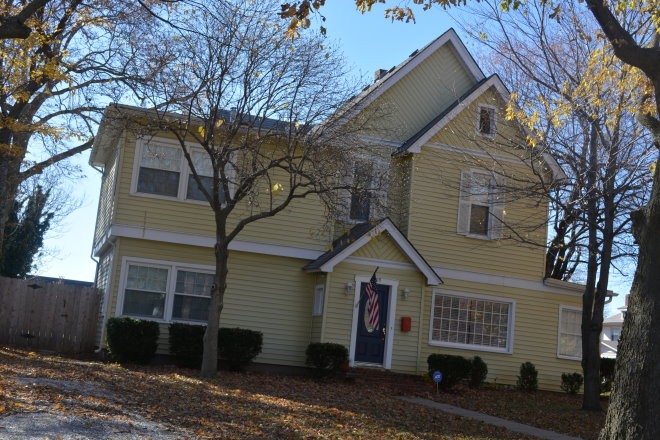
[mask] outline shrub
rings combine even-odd
[[[583,383],[583,378],[581,374],[576,372],[574,373],[562,373],[561,378],[562,381],[561,386],[562,390],[569,394],[577,394],[579,391]]]
[[[182,367],[199,369],[201,365],[203,353],[203,338],[206,328],[205,326],[177,323],[169,325],[169,350],[175,360],[176,365]]]
[[[482,386],[486,379],[488,372],[487,364],[478,356],[475,356],[472,361],[470,372],[469,383],[470,387],[477,388]]]
[[[442,380],[439,384],[439,387],[445,389],[450,389],[459,382],[469,377],[472,365],[471,361],[461,356],[438,354],[432,354],[427,357],[428,371],[431,376],[436,369],[441,372],[443,376]]]
[[[238,371],[243,371],[258,354],[262,352],[263,338],[263,333],[247,329],[235,328],[220,328],[218,335],[218,348],[219,356],[224,359],[231,370]]]
[[[614,378],[615,370],[616,359],[606,358],[601,358],[600,361],[601,390],[601,392],[606,392],[611,390],[611,386]]]
[[[310,343],[306,350],[306,365],[314,367],[317,375],[322,377],[336,374],[342,365],[348,361],[348,351],[346,347],[340,344],[330,343]]]
[[[157,348],[157,341],[159,334],[159,326],[157,322],[141,320],[125,317],[114,317],[107,320],[107,342],[110,353],[112,359],[121,363],[130,362],[144,364],[149,363],[154,356]]]
[[[538,373],[533,363],[529,362],[524,362],[526,363],[521,364],[520,371],[520,375],[518,376],[517,383],[518,388],[524,391],[536,391],[538,388]]]

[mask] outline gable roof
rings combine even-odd
[[[352,229],[335,240],[332,244],[332,249],[324,253],[319,257],[302,268],[308,272],[332,272],[335,266],[340,263],[370,241],[374,237],[386,231],[401,250],[427,279],[427,285],[436,285],[444,283],[440,277],[403,234],[392,222],[388,217],[378,222],[369,222],[356,225]]]
[[[422,146],[426,143],[479,97],[485,92],[493,86],[500,96],[505,102],[509,100],[510,92],[496,73],[487,78],[485,78],[475,84],[460,97],[450,105],[418,132],[406,141],[393,154],[397,156],[409,153],[420,153]],[[543,158],[544,162],[552,172],[553,179],[557,181],[567,179],[566,174],[553,156],[548,153],[543,153]],[[528,130],[521,125],[524,131],[529,134]]]
[[[484,74],[453,28],[451,28],[422,48],[414,51],[408,58],[398,65],[392,68],[381,78],[375,81],[361,92],[348,101],[347,105],[328,121],[341,124],[351,119],[356,114],[378,98],[416,67],[442,47],[448,43],[457,54],[459,60],[471,77],[473,81],[478,82],[484,79]]]

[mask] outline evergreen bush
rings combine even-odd
[[[434,371],[440,371],[443,376],[441,382],[439,383],[439,387],[446,390],[450,389],[459,382],[466,379],[470,376],[472,365],[471,361],[461,356],[440,354],[432,354],[427,357],[428,371],[430,377]]]
[[[562,390],[569,394],[577,394],[579,391],[583,383],[583,378],[581,374],[576,372],[574,373],[562,373],[561,378],[562,381],[561,386]]]
[[[321,377],[335,375],[342,365],[348,361],[348,351],[346,347],[342,345],[333,343],[310,343],[306,350],[306,365],[314,367],[317,375]]]
[[[536,391],[538,388],[538,373],[533,363],[529,362],[524,362],[526,363],[521,364],[520,371],[520,375],[518,376],[517,383],[518,388],[524,391]]]
[[[108,319],[107,326],[106,338],[111,358],[121,363],[131,363],[148,364],[153,358],[157,348],[157,341],[159,334],[159,326],[157,322],[124,317],[115,317]]]
[[[218,335],[218,353],[220,357],[226,361],[228,367],[234,371],[243,371],[262,350],[263,340],[263,333],[247,329],[237,328],[220,328]]]
[[[201,365],[203,353],[203,338],[206,328],[206,326],[177,323],[169,325],[169,350],[175,360],[176,365],[181,367],[199,369]]]
[[[477,388],[481,387],[485,381],[488,373],[488,369],[487,365],[479,356],[475,356],[472,360],[472,363],[470,372],[469,383],[470,387]]]

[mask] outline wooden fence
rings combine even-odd
[[[0,343],[20,347],[53,351],[57,353],[70,354],[91,352],[94,347],[102,295],[99,289],[84,286],[23,280],[0,277]]]

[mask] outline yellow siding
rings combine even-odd
[[[118,166],[121,148],[121,141],[118,146],[113,150],[104,168],[98,205],[96,223],[94,237],[94,246],[97,246],[113,220],[115,196],[115,191],[116,187]]]
[[[529,361],[535,364],[539,374],[539,386],[544,389],[558,390],[561,382],[561,374],[565,372],[581,372],[580,361],[561,359],[556,357],[557,349],[559,306],[564,305],[581,308],[581,296],[562,295],[468,282],[444,279],[445,284],[438,287],[443,290],[498,297],[515,301],[514,331],[513,354],[507,354],[434,346],[428,345],[433,287],[426,287],[423,307],[421,352],[422,370],[426,369],[426,359],[430,353],[443,353],[467,357],[480,356],[488,365],[488,381],[511,385],[515,385],[521,363]]]
[[[95,287],[99,289],[103,292],[104,297],[110,293],[110,285],[112,281],[112,266],[113,254],[111,250],[100,256],[96,274]],[[99,312],[100,316],[96,334],[96,343],[99,347],[103,344],[102,337],[103,327],[105,320],[105,315],[104,317],[102,308]]]
[[[210,236],[215,236],[215,225],[211,208],[204,203],[184,201],[162,197],[158,198],[137,194],[130,194],[135,155],[136,143],[134,135],[129,135],[124,146],[120,178],[118,187],[117,208],[114,220],[116,224],[142,227],[152,229]],[[325,211],[316,197],[310,197],[305,199],[295,201],[284,211],[274,217],[262,220],[248,226],[240,234],[237,239],[307,248],[322,249],[329,244],[329,235],[324,227]],[[250,212],[248,204],[245,200],[236,210],[235,215],[230,218],[230,226],[235,225],[239,218]]]
[[[404,262],[409,262],[408,258],[390,236],[388,232],[384,232],[374,237],[366,244],[353,253],[353,256],[381,260]]]
[[[295,259],[239,252],[230,252],[228,287],[220,323],[221,327],[239,327],[262,331],[264,336],[264,346],[262,354],[257,357],[256,362],[286,365],[304,365],[304,352],[312,337],[312,321],[311,316],[314,280],[314,276],[300,270],[306,261]],[[116,251],[116,275],[114,279],[110,311],[115,314],[119,284],[120,260],[124,257],[155,259],[178,263],[213,265],[212,250],[205,248],[170,244],[131,239],[119,239]],[[163,324],[159,341],[159,353],[168,353],[167,327]]]
[[[394,326],[394,338],[392,354],[392,370],[397,371],[415,373],[418,368],[418,344],[419,322],[419,300],[424,283],[424,279],[416,269],[404,270],[380,268],[377,274],[379,278],[399,280],[399,292],[394,292],[396,303],[396,314]],[[347,295],[345,288],[348,282],[355,283],[355,276],[361,276],[370,277],[376,267],[355,264],[341,263],[335,268],[330,277],[326,306],[326,319],[323,336],[323,342],[335,342],[350,348],[350,341],[353,311],[354,291]],[[412,331],[403,333],[400,329],[400,321],[402,316],[412,316]],[[409,288],[411,292],[407,300],[399,293],[403,288]]]
[[[464,154],[425,146],[421,153],[413,156],[413,172],[408,237],[430,264],[450,268],[497,274],[507,274],[515,277],[538,280],[543,278],[544,260],[544,246],[546,242],[546,217],[547,201],[536,197],[526,197],[520,190],[513,190],[513,186],[526,187],[528,183],[520,181],[520,176],[528,172],[524,165],[513,163],[503,163],[496,165],[507,175],[504,199],[504,221],[506,225],[503,235],[506,239],[500,240],[487,240],[468,237],[457,233],[460,176],[462,170],[475,169],[492,169],[493,163],[474,162]],[[521,238],[535,244],[522,244]]]
[[[374,124],[373,134],[382,138],[405,141],[415,134],[461,96],[475,83],[450,45],[445,45],[431,55],[395,84],[367,108],[367,113],[371,112],[380,116],[379,123]]]
[[[397,227],[405,234],[407,234],[409,223],[408,219],[409,213],[409,196],[411,188],[412,158],[408,156],[400,158],[392,158],[390,168],[390,185],[388,191],[388,215]]]

